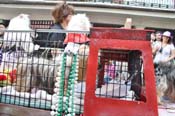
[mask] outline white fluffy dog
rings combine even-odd
[[[73,16],[70,21],[68,25],[67,30],[80,31],[90,31],[91,24],[90,23],[89,18],[85,15],[87,14],[77,14]]]
[[[60,58],[62,56],[58,56],[54,59],[56,60],[49,60],[41,58],[34,57],[32,58],[25,57],[20,59],[21,62],[18,62],[17,69],[17,75],[15,89],[19,92],[29,92],[34,88],[45,90],[49,93],[51,94],[53,93],[53,89],[55,80],[56,74],[58,71],[58,67],[60,64]]]
[[[48,60],[41,58],[35,58],[37,57],[31,58],[23,58],[21,63],[20,61],[17,66],[17,73],[16,90],[22,92],[30,91],[33,88],[38,88],[43,89],[45,88],[48,93],[52,94],[54,85],[53,87],[55,81],[56,73],[58,70],[58,64],[55,65],[55,63],[60,63],[60,58],[59,56],[54,59],[58,60],[56,62]],[[70,22],[69,27],[68,25],[69,30],[75,30],[88,31],[90,27],[90,23],[88,19],[85,14],[79,14],[74,16],[73,16],[71,21]],[[80,55],[79,66],[79,80],[83,80],[85,76],[86,65],[87,63],[87,59],[89,52],[89,46],[84,44],[82,44],[78,46],[78,51],[76,52]],[[72,63],[72,55],[69,56],[71,57],[67,57],[65,74],[65,78],[68,78],[70,70],[71,69],[69,69]],[[86,36],[85,34],[82,35]],[[80,24],[78,23],[81,22]],[[79,34],[81,33],[76,33]],[[49,88],[50,90],[47,89]],[[75,25],[75,29],[74,27]]]
[[[68,25],[67,30],[74,31],[76,31],[72,33],[68,33],[66,38],[64,42],[66,45],[67,43],[66,49],[65,47],[65,52],[70,52],[75,54],[78,53],[79,55],[79,69],[78,80],[80,81],[84,81],[86,72],[87,59],[89,54],[89,46],[86,44],[84,44],[90,41],[90,40],[85,33],[77,32],[80,31],[90,31],[91,24],[90,23],[89,18],[85,15],[87,14],[75,14],[71,19]],[[69,66],[71,64],[65,64]]]
[[[7,29],[8,31],[4,33],[3,47],[7,47],[11,48],[15,46],[17,48],[19,47],[23,49],[25,52],[30,53],[34,51],[34,50],[38,50],[39,48],[39,46],[38,45],[34,45],[32,39],[32,32],[31,34],[32,29],[30,27],[30,22],[29,15],[25,14],[21,14],[11,19]]]

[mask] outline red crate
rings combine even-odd
[[[84,116],[158,116],[157,104],[156,93],[155,81],[154,74],[154,70],[152,58],[152,53],[151,46],[149,40],[149,34],[153,31],[145,30],[122,29],[108,28],[93,28],[92,27],[90,36],[91,34],[90,40],[91,38],[90,47],[90,54],[88,60],[87,72],[86,77],[86,88],[85,99],[84,112]],[[119,51],[136,50],[141,51],[142,55],[143,63],[143,69],[145,82],[145,86],[140,89],[144,88],[145,92],[140,91],[141,96],[140,94],[141,99],[139,100],[133,101],[129,101],[118,99],[98,97],[95,95],[96,85],[96,78],[98,66],[98,60],[99,51],[103,49],[112,51],[119,50]],[[100,58],[100,59],[102,66],[104,66],[105,58],[109,56],[109,54],[111,59],[124,60],[128,59],[128,56],[118,54],[116,55],[109,52],[102,52],[101,56],[105,56]],[[128,65],[132,65],[130,63],[134,57],[130,57],[128,61]],[[136,54],[136,57],[140,57],[140,54]],[[102,71],[101,76],[104,72]],[[128,70],[130,70],[129,67]]]

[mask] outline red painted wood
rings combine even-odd
[[[138,29],[133,29],[117,28],[109,28],[93,27],[95,28],[91,28],[91,34],[90,32],[91,38],[106,39],[115,39],[130,40],[141,40],[145,41],[145,40],[149,41],[150,40],[150,36],[149,36],[151,32],[154,32],[151,30],[143,30],[145,31]]]
[[[90,54],[88,60],[86,87],[85,99],[84,112],[84,116],[158,116],[157,105],[156,93],[155,84],[154,71],[152,59],[152,53],[150,43],[149,41],[145,41],[147,36],[148,31],[142,30],[135,30],[104,28],[92,28],[91,31]],[[145,85],[146,95],[145,93],[146,102],[140,101],[128,101],[116,99],[108,98],[103,98],[97,97],[95,96],[96,82],[96,75],[98,64],[98,51],[101,49],[107,49],[128,50],[138,50],[142,52],[143,62],[145,81],[146,87]],[[104,54],[107,55],[109,54]]]

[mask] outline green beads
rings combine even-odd
[[[58,73],[56,78],[55,89],[54,89],[56,97],[55,98],[57,99],[57,103],[52,108],[53,111],[51,112],[52,116],[62,116],[63,112],[65,113],[65,116],[75,116],[75,105],[74,101],[75,97],[74,91],[75,85],[77,79],[78,73],[78,60],[79,60],[77,55],[73,54],[72,56],[67,56],[67,54],[63,53],[62,60],[61,64],[59,68],[60,69]],[[66,61],[67,57],[72,57],[72,63],[70,68],[70,72],[68,78],[68,83],[66,92],[64,89],[65,75],[65,73]]]

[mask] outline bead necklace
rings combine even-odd
[[[75,99],[74,91],[75,83],[77,83],[78,75],[78,55],[73,55],[73,61],[71,66],[68,80],[68,84],[66,92],[66,94],[64,94],[64,88],[65,72],[66,58],[69,57],[65,52],[62,57],[61,64],[59,67],[59,71],[56,78],[55,88],[54,90],[55,94],[53,96],[53,104],[51,108],[52,109],[51,114],[51,116],[62,116],[63,113],[65,113],[65,116],[75,116],[75,104],[74,102],[76,98]]]

